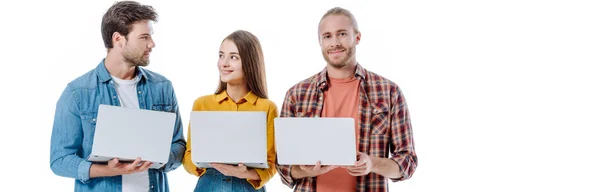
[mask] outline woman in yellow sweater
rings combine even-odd
[[[273,102],[267,99],[267,87],[263,55],[261,46],[256,36],[246,31],[238,30],[226,37],[220,46],[219,57],[217,65],[220,73],[220,83],[216,93],[196,98],[192,111],[265,111],[267,115],[267,151],[268,169],[249,168],[241,164],[236,166],[223,164],[211,164],[212,168],[197,168],[191,160],[192,149],[190,132],[188,127],[187,142],[183,163],[186,171],[199,177],[195,190],[196,192],[209,191],[265,191],[264,185],[276,173],[275,162],[276,155],[274,145],[274,119],[277,115],[277,107]]]

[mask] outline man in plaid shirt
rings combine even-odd
[[[356,123],[357,161],[354,166],[321,166],[319,161],[314,165],[276,165],[284,184],[292,188],[297,192],[323,192],[338,191],[379,192],[388,191],[387,177],[394,182],[405,180],[411,177],[417,166],[417,157],[415,151],[409,114],[405,100],[401,91],[395,83],[385,78],[367,70],[357,63],[355,56],[355,46],[361,41],[361,34],[358,29],[357,23],[352,13],[343,8],[335,7],[324,14],[319,24],[319,39],[323,56],[327,63],[326,68],[319,73],[295,85],[288,90],[281,112],[281,117],[353,117]]]

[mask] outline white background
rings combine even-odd
[[[218,81],[216,64],[221,40],[234,30],[245,29],[258,36],[264,49],[270,98],[280,106],[286,90],[295,83],[319,71],[326,65],[321,55],[317,37],[317,25],[322,14],[334,6],[343,6],[355,13],[363,38],[357,49],[357,59],[364,67],[396,82],[403,90],[411,113],[419,165],[412,179],[391,185],[391,191],[600,191],[599,123],[600,91],[598,70],[600,47],[600,7],[598,1],[515,0],[493,1],[407,1],[403,2],[361,1],[323,1],[318,3],[282,2],[234,2],[230,1],[180,2],[172,1],[143,1],[157,8],[161,20],[154,25],[156,46],[152,53],[150,68],[173,80],[184,124],[188,121],[192,103],[198,96],[213,93]],[[49,145],[56,101],[67,83],[95,67],[105,55],[100,30],[101,17],[112,1],[74,1],[2,1],[0,7],[0,66],[2,114],[0,122],[2,158],[3,189],[12,188],[18,191],[72,191],[74,180],[53,175],[49,166]],[[192,191],[197,179],[180,168],[168,174],[172,191]],[[267,185],[268,191],[289,191],[276,175]]]

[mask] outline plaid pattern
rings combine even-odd
[[[417,168],[417,158],[414,148],[411,125],[408,110],[403,96],[398,86],[393,82],[367,70],[357,65],[355,73],[356,78],[361,80],[359,91],[359,122],[360,128],[359,151],[375,157],[389,158],[398,163],[402,177],[396,179],[390,179],[394,182],[409,179]],[[328,86],[326,68],[323,71],[295,85],[288,90],[281,112],[280,117],[321,117],[324,101],[323,92]],[[298,192],[316,192],[316,178],[293,179],[290,172],[292,166],[276,164],[283,183]],[[388,180],[379,174],[372,173],[357,178],[357,192],[381,192],[388,191]]]

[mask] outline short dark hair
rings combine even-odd
[[[117,32],[126,37],[132,29],[132,24],[138,21],[147,20],[157,21],[158,15],[152,6],[147,5],[143,5],[137,2],[133,1],[121,1],[113,4],[107,11],[102,18],[101,31],[104,44],[107,49],[113,48],[112,37],[113,33]]]

